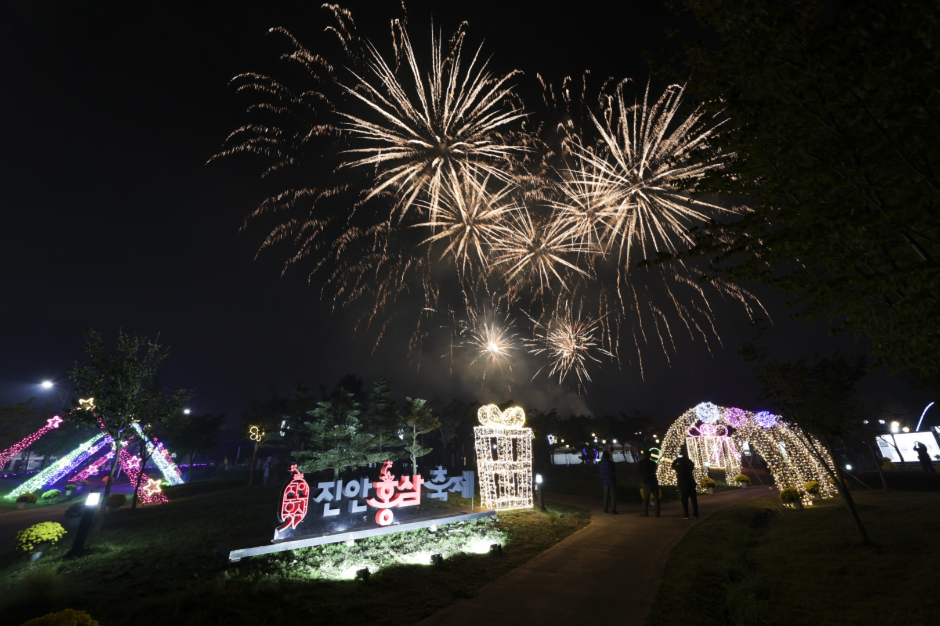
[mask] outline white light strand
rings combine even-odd
[[[481,504],[485,508],[491,508],[497,511],[533,507],[532,482],[532,429],[523,427],[524,413],[520,407],[513,407],[502,413],[494,404],[479,408],[478,417],[483,426],[474,427],[478,471],[480,479]]]

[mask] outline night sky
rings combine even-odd
[[[724,347],[684,339],[670,364],[655,347],[646,348],[643,378],[635,363],[605,363],[590,370],[594,380],[579,394],[575,384],[560,385],[543,375],[531,383],[532,365],[520,361],[509,380],[481,380],[478,372],[441,358],[442,346],[428,341],[418,363],[406,350],[410,329],[405,322],[376,349],[370,333],[353,334],[353,315],[334,312],[302,270],[280,274],[287,248],[254,256],[266,232],[262,227],[239,230],[246,214],[271,190],[260,180],[260,162],[245,157],[206,164],[230,132],[249,119],[228,80],[244,71],[278,72],[278,54],[289,50],[283,41],[266,34],[269,27],[284,26],[315,51],[330,17],[316,2],[187,2],[165,3],[6,0],[0,7],[0,266],[3,270],[0,312],[0,399],[13,402],[33,395],[56,402],[54,392],[44,396],[36,383],[48,378],[67,388],[67,369],[82,355],[83,331],[95,327],[112,340],[118,329],[159,338],[171,351],[163,382],[194,390],[193,411],[241,414],[250,399],[289,392],[299,379],[332,387],[341,376],[355,371],[368,382],[386,375],[396,396],[462,398],[500,402],[512,397],[526,408],[602,414],[640,409],[667,421],[701,400],[759,410],[751,369],[736,355],[748,320],[739,308],[717,308]],[[410,32],[415,42],[426,43],[431,16],[449,35],[463,19],[469,22],[469,42],[474,48],[483,40],[497,70],[523,69],[518,82],[522,95],[537,94],[536,72],[553,80],[590,69],[595,76],[631,77],[643,85],[650,73],[641,53],[663,48],[667,24],[687,28],[656,1],[584,2],[573,3],[514,2],[408,2]],[[825,325],[792,320],[784,298],[761,286],[749,286],[763,301],[775,324],[768,337],[777,358],[788,360],[836,350],[855,355],[866,347],[850,337],[829,338]],[[388,20],[400,12],[397,2],[346,2],[360,26],[386,53],[391,48]],[[881,371],[862,382],[864,394],[901,402],[918,414],[929,398]]]

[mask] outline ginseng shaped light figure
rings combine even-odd
[[[495,405],[490,404],[479,408],[478,419],[481,425],[474,427],[475,442],[482,506],[499,511],[513,509],[533,507],[532,476],[532,429],[525,427],[525,413],[521,407],[512,407],[503,412]]]

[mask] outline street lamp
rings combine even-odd
[[[191,410],[187,408],[188,409],[184,409],[183,412],[184,414],[189,415],[191,412]]]
[[[46,380],[41,383],[41,387],[44,389],[50,389],[54,386],[53,382],[49,381],[50,380]]]

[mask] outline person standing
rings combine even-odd
[[[917,453],[920,462],[924,471],[928,473],[937,473],[933,465],[926,445],[921,442],[916,442],[914,448]]]
[[[264,486],[268,485],[271,471],[273,463],[273,456],[268,456],[264,463],[264,471],[262,485]]]
[[[650,459],[648,450],[640,450],[639,472],[641,476],[641,481],[643,493],[643,508],[640,516],[649,517],[649,510],[650,498],[654,496],[655,504],[655,517],[660,517],[661,508],[659,494],[658,478],[656,472],[656,463]]]
[[[605,451],[598,465],[601,480],[603,488],[603,495],[604,513],[618,514],[616,507],[616,474],[615,465],[608,451]]]
[[[689,458],[687,446],[683,444],[680,449],[680,453],[676,459],[672,462],[672,469],[676,472],[678,488],[683,509],[683,519],[689,519],[689,501],[691,498],[693,519],[698,519],[698,509],[696,487],[694,475],[694,462]]]

